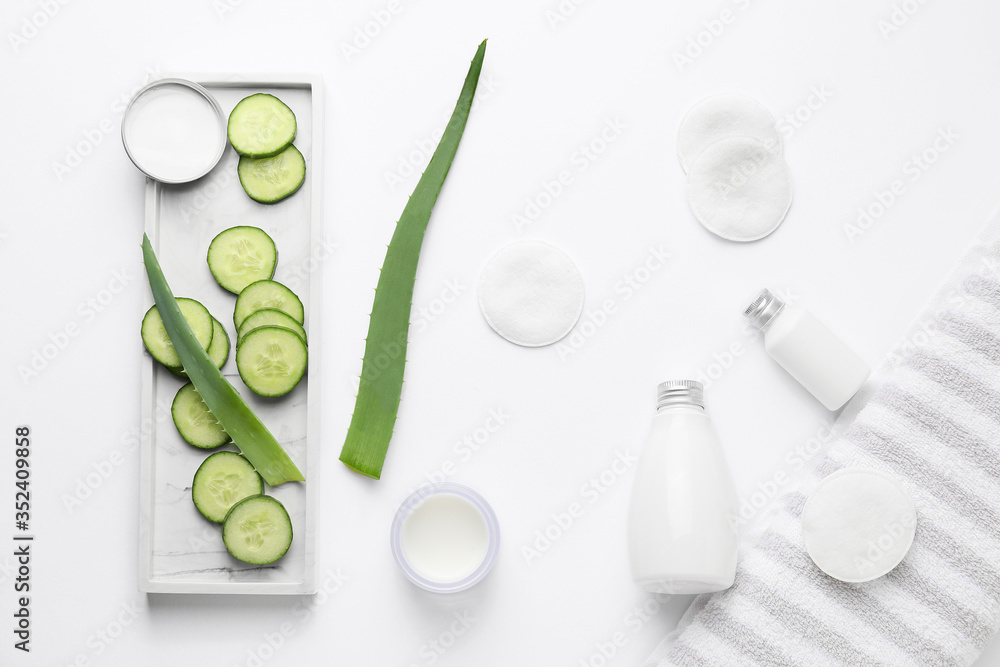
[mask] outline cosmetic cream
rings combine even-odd
[[[126,152],[135,165],[149,177],[165,183],[180,183],[192,181],[206,174],[217,164],[227,144],[226,124],[218,103],[201,85],[181,79],[163,79],[150,84],[138,92],[126,108],[122,123],[122,138]]]
[[[487,502],[479,494],[465,486],[449,483],[423,487],[409,497],[398,510],[391,530],[391,541],[394,557],[405,576],[418,586],[434,592],[454,592],[469,588],[486,576],[493,565],[499,542],[499,531],[496,517]]]

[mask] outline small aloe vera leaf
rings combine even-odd
[[[396,419],[402,387],[409,322],[415,278],[421,244],[434,206],[455,156],[469,115],[482,67],[486,46],[484,39],[473,59],[453,113],[439,144],[400,217],[387,250],[378,282],[372,310],[356,404],[340,460],[356,472],[376,479],[380,477]]]
[[[199,344],[186,320],[182,315],[153,250],[148,238],[144,233],[142,246],[145,268],[154,300],[168,335],[190,380],[213,415],[252,465],[269,485],[274,486],[290,481],[304,481],[304,477],[281,446],[231,384],[224,378],[203,347]]]

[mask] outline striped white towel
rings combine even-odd
[[[646,662],[647,667],[702,665],[734,666],[917,665],[971,665],[1000,627],[1000,215],[994,213],[985,231],[891,356],[877,370],[864,394],[855,398],[837,423],[836,437],[827,450],[781,494],[742,543],[735,586],[724,592],[697,597],[678,627]],[[802,546],[800,516],[806,498],[821,478],[846,466],[864,466],[889,472],[902,482],[913,496],[919,514],[913,547],[900,565],[887,576],[864,584],[846,584],[830,578],[816,568]]]

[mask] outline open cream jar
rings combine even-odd
[[[132,162],[149,177],[163,183],[186,183],[202,177],[214,168],[222,156],[227,144],[226,120],[218,103],[205,88],[194,82],[182,79],[169,78],[154,81],[137,92],[126,108],[122,122],[122,138],[125,150]]]
[[[432,592],[449,593],[465,590],[482,580],[489,572],[494,564],[499,544],[499,526],[493,510],[481,495],[466,486],[452,483],[423,486],[408,497],[398,509],[392,525],[390,539],[394,557],[403,574],[415,585]]]

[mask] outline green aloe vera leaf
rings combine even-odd
[[[403,380],[409,321],[415,279],[421,245],[432,211],[457,151],[470,111],[485,55],[486,43],[484,39],[473,59],[453,113],[438,146],[399,218],[383,263],[372,308],[361,377],[354,411],[340,460],[356,472],[376,479],[380,477],[397,416]]]
[[[142,247],[145,268],[154,300],[168,335],[190,380],[206,405],[247,459],[270,486],[276,486],[289,481],[304,481],[304,477],[281,446],[231,384],[224,378],[203,347],[199,344],[186,320],[182,315],[153,250],[148,237],[144,234]]]

